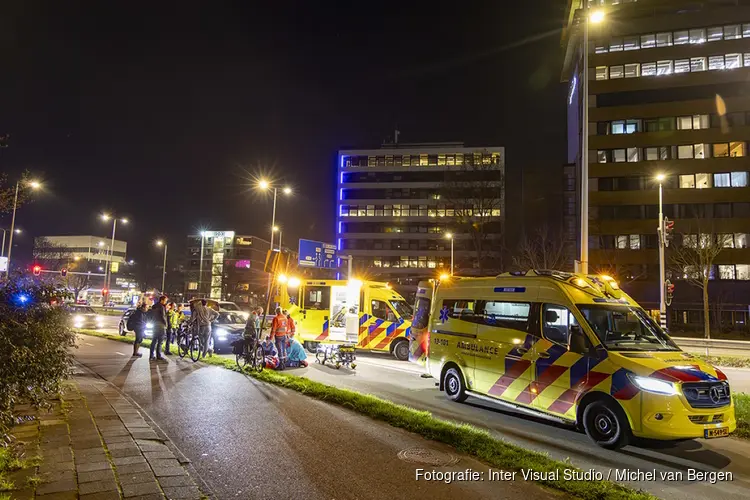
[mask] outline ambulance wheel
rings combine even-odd
[[[398,340],[393,349],[393,354],[398,360],[403,361],[408,361],[409,357],[409,345],[408,341],[404,340]]]
[[[319,345],[319,343],[317,342],[305,341],[304,344],[305,349],[309,352],[313,354],[315,354]]]
[[[630,427],[626,416],[623,411],[612,402],[599,400],[591,403],[585,408],[583,418],[585,433],[598,445],[607,449],[617,449],[627,445],[630,437]]]
[[[445,373],[443,383],[444,391],[449,399],[456,402],[462,402],[467,398],[463,376],[458,368],[450,368]]]

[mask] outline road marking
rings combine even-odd
[[[125,356],[125,354],[116,351],[116,355],[117,354],[121,356]]]
[[[86,342],[84,342],[84,344],[90,346],[94,346],[93,344]]]
[[[412,369],[390,366],[385,364],[377,363],[373,363],[366,361],[361,358],[356,360],[356,364],[360,364],[373,367],[386,369],[396,371],[418,375],[424,372]]]

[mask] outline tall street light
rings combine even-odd
[[[278,226],[273,226],[273,231],[271,232],[278,232],[279,234],[279,243],[278,241],[279,247],[279,251],[281,254],[282,248],[282,237],[283,233],[281,228]]]
[[[257,184],[258,188],[264,191],[271,189],[273,190],[273,206],[272,213],[271,230],[270,249],[273,250],[274,233],[276,226],[275,222],[276,206],[278,188],[271,185],[269,181],[262,179]],[[286,186],[281,189],[283,193],[288,196],[292,195],[292,191],[291,187]]]
[[[164,294],[165,292],[166,265],[167,259],[167,243],[162,240],[157,240],[155,244],[159,247],[164,246],[163,265],[163,272],[161,289],[161,293]]]
[[[9,231],[4,228],[0,228],[2,230],[3,234],[2,240],[2,244],[0,247],[0,257],[4,256],[5,243],[6,237],[6,231]],[[15,234],[19,234],[22,232],[21,229],[15,228],[17,229],[14,229]]]
[[[604,13],[600,11],[589,12],[588,1],[584,0],[584,16],[583,59],[583,63],[582,132],[581,171],[581,243],[580,261],[582,273],[588,274],[589,260],[589,166],[588,144],[589,132],[588,114],[589,100],[589,25],[601,23],[604,19]]]
[[[13,236],[15,232],[15,221],[17,208],[19,189],[23,183],[25,187],[28,187],[34,190],[39,189],[42,185],[37,181],[24,181],[20,180],[16,182],[15,191],[10,232],[8,252],[7,263],[7,268],[6,275],[10,277],[10,270],[13,240]]]
[[[104,221],[112,220],[113,221],[111,242],[109,250],[109,264],[107,264],[105,257],[105,288],[108,299],[111,296],[110,291],[111,273],[111,269],[114,257],[113,248],[114,244],[118,219],[122,224],[126,224],[130,221],[124,217],[119,219],[115,216],[105,213],[99,217]]]
[[[445,234],[445,238],[450,239],[451,243],[451,258],[450,273],[451,277],[454,273],[454,237],[453,233],[449,232]]]
[[[666,330],[666,312],[665,289],[665,228],[663,210],[663,182],[666,178],[664,174],[657,174],[656,179],[659,183],[659,219],[658,223],[659,251],[660,291],[660,326]]]

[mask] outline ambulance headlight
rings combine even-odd
[[[674,384],[670,382],[650,377],[639,376],[631,375],[630,378],[633,383],[640,389],[648,392],[665,395],[674,395],[678,393]]]

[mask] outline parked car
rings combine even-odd
[[[214,352],[219,353],[232,353],[232,343],[243,338],[243,334],[246,323],[245,317],[238,312],[230,311],[220,311],[218,317],[212,324],[212,334],[214,345]]]
[[[66,308],[71,315],[71,319],[70,321],[71,327],[79,329],[97,329],[103,327],[103,318],[95,312],[94,309],[89,306],[71,304],[66,306]]]
[[[130,316],[135,312],[136,308],[128,308],[125,312],[121,318],[118,327],[119,333],[122,337],[131,332],[127,328],[127,322]],[[147,321],[146,328],[144,335],[145,337],[150,338],[152,337],[153,329],[153,324],[149,321]]]

